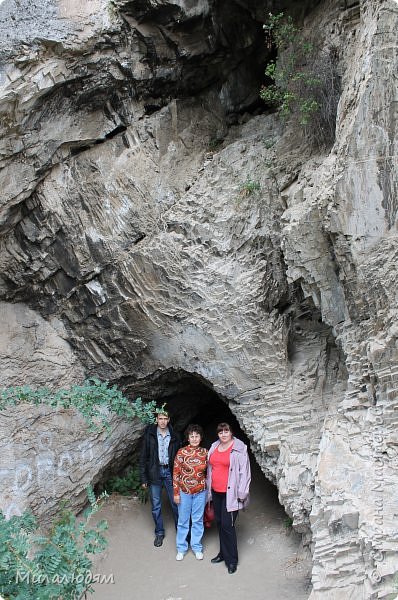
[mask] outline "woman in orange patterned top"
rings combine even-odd
[[[182,560],[188,549],[187,537],[189,530],[190,519],[192,521],[191,530],[190,545],[198,561],[203,559],[202,539],[204,530],[203,517],[206,499],[206,480],[207,450],[200,446],[203,436],[203,429],[198,425],[192,424],[187,427],[185,434],[188,444],[177,452],[174,463],[173,479],[174,501],[178,506],[178,521],[176,539],[177,551],[176,560]]]

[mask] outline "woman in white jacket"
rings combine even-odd
[[[207,482],[208,500],[213,500],[214,512],[219,534],[220,546],[219,554],[210,561],[214,564],[224,561],[230,574],[236,572],[238,561],[237,540],[236,536],[235,523],[239,510],[247,506],[249,499],[249,489],[251,478],[250,464],[247,447],[242,441],[234,437],[229,423],[220,423],[217,427],[218,440],[212,444],[208,456]]]

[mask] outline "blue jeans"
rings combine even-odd
[[[162,488],[166,487],[167,494],[173,513],[175,525],[177,528],[178,514],[178,508],[174,501],[172,480],[172,476],[169,468],[160,466],[159,470],[160,478],[160,484],[150,484],[150,495],[152,510],[152,514],[155,525],[155,535],[165,535],[164,526],[161,509],[161,504]]]
[[[187,494],[180,491],[180,503],[178,506],[178,520],[176,540],[177,552],[185,553],[188,549],[187,535],[189,531],[190,519],[192,519],[190,544],[192,549],[195,553],[202,551],[202,540],[204,529],[203,517],[206,500],[206,490],[193,494]]]

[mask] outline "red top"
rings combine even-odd
[[[226,492],[227,490],[228,479],[230,462],[230,456],[233,444],[226,451],[220,452],[218,448],[211,454],[209,461],[212,467],[211,480],[211,486],[214,491],[219,492]]]

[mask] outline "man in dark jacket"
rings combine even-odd
[[[155,524],[155,536],[154,545],[158,547],[162,545],[165,533],[162,515],[161,502],[162,488],[165,487],[173,513],[176,527],[178,520],[178,508],[174,501],[172,478],[174,459],[177,452],[181,445],[180,437],[175,433],[169,423],[170,419],[167,412],[162,409],[156,415],[156,424],[147,425],[144,434],[140,459],[140,475],[142,487],[146,489],[149,485],[152,513]]]

